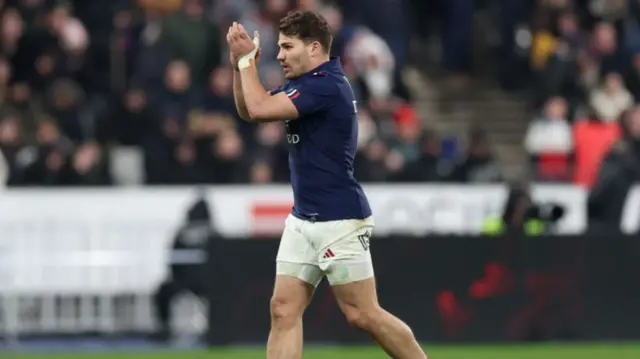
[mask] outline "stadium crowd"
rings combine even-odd
[[[0,2],[0,84],[2,99],[0,110],[0,147],[10,167],[9,184],[14,186],[109,185],[141,168],[146,184],[253,183],[283,182],[288,180],[287,156],[283,143],[283,125],[275,123],[258,126],[242,122],[237,118],[232,97],[232,73],[228,63],[224,39],[225,30],[231,21],[238,20],[250,30],[260,30],[263,51],[260,74],[267,87],[277,87],[283,80],[282,71],[276,59],[278,19],[292,8],[313,8],[323,13],[336,33],[332,54],[341,56],[347,75],[356,86],[359,100],[360,144],[356,172],[361,181],[499,180],[500,175],[492,161],[480,158],[489,152],[482,135],[475,136],[477,161],[461,161],[442,166],[438,160],[439,145],[435,135],[424,132],[400,78],[400,71],[406,61],[407,31],[402,28],[404,7],[385,0],[377,1],[375,12],[366,6],[350,9],[357,1],[327,5],[319,1],[253,0],[216,1],[194,0],[95,1],[8,0]]]
[[[284,80],[276,56],[278,19],[292,8],[313,9],[323,13],[336,33],[332,53],[341,57],[345,71],[358,94],[360,134],[355,176],[363,182],[408,181],[498,182],[503,179],[501,167],[492,156],[486,134],[481,129],[470,131],[466,154],[450,154],[436,133],[424,128],[400,76],[408,60],[409,37],[428,38],[432,29],[416,19],[421,15],[440,23],[443,47],[441,63],[451,73],[470,72],[473,2],[468,0],[401,1],[397,0],[125,0],[103,1],[61,0],[0,0],[0,148],[9,167],[9,186],[34,186],[103,185],[136,182],[151,184],[250,183],[287,182],[288,174],[283,124],[254,125],[237,119],[232,96],[232,74],[223,37],[230,22],[238,19],[249,31],[260,30],[263,52],[259,72],[266,87],[276,87]],[[486,0],[475,5],[499,10],[496,26],[501,38],[497,79],[508,88],[519,82],[531,90],[529,98],[539,114],[532,118],[523,145],[530,154],[539,179],[593,184],[600,162],[614,142],[623,135],[617,121],[640,97],[640,0]],[[524,52],[526,67],[516,63]]]
[[[531,38],[530,65],[532,77],[532,101],[540,112],[530,123],[525,139],[525,148],[532,156],[539,178],[544,180],[565,181],[572,180],[580,185],[592,186],[596,183],[600,166],[604,159],[620,153],[631,166],[640,166],[640,132],[638,128],[640,120],[640,107],[636,107],[640,94],[640,0],[545,0],[537,3],[532,10],[533,16],[530,27]]]

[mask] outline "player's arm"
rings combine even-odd
[[[227,36],[227,40],[229,47],[230,62],[234,69],[233,76],[233,93],[236,110],[239,116],[244,120],[249,121],[250,117],[245,102],[242,87],[242,82],[239,67],[239,61],[240,59],[236,53],[234,53],[232,43],[237,40],[240,34],[248,36],[242,26],[235,21],[230,27]],[[256,65],[260,56],[259,39],[257,36],[252,42],[254,43]]]
[[[245,103],[240,72],[237,70],[235,70],[233,76],[233,91],[235,106],[238,114],[242,119],[246,121],[250,121],[251,119]]]
[[[272,95],[268,92],[261,83],[259,79],[256,67],[253,65],[240,70],[241,91],[243,95],[249,119],[258,122],[266,122],[281,121],[297,119],[299,116],[298,110],[288,95],[282,91]]]

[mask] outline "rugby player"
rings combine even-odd
[[[326,276],[340,308],[350,324],[369,333],[391,357],[399,359],[427,359],[410,328],[403,322],[379,306],[369,245],[374,222],[368,200],[354,176],[353,166],[358,132],[356,99],[338,60],[328,54],[333,40],[330,29],[324,17],[309,11],[295,11],[286,15],[279,23],[278,58],[283,68],[286,84],[268,92],[260,82],[256,68],[259,58],[259,34],[255,32],[253,40],[241,24],[233,23],[227,34],[231,62],[235,68],[234,79],[234,96],[238,113],[245,120],[256,122],[284,121],[289,151],[289,162],[294,199],[294,206],[286,221],[277,257],[275,285],[270,305],[271,315],[271,329],[267,345],[267,359],[298,359],[302,357],[303,337],[302,317],[318,284]]]

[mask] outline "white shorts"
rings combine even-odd
[[[340,285],[371,278],[374,274],[369,245],[369,241],[374,226],[373,217],[361,220],[356,219],[320,222],[312,222],[289,215],[285,222],[285,227],[281,240],[277,257],[276,274],[296,277],[314,286],[318,285],[325,275],[331,285]]]

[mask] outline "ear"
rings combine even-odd
[[[323,49],[321,45],[318,41],[313,41],[311,45],[313,55],[314,54],[320,55],[323,51]]]

